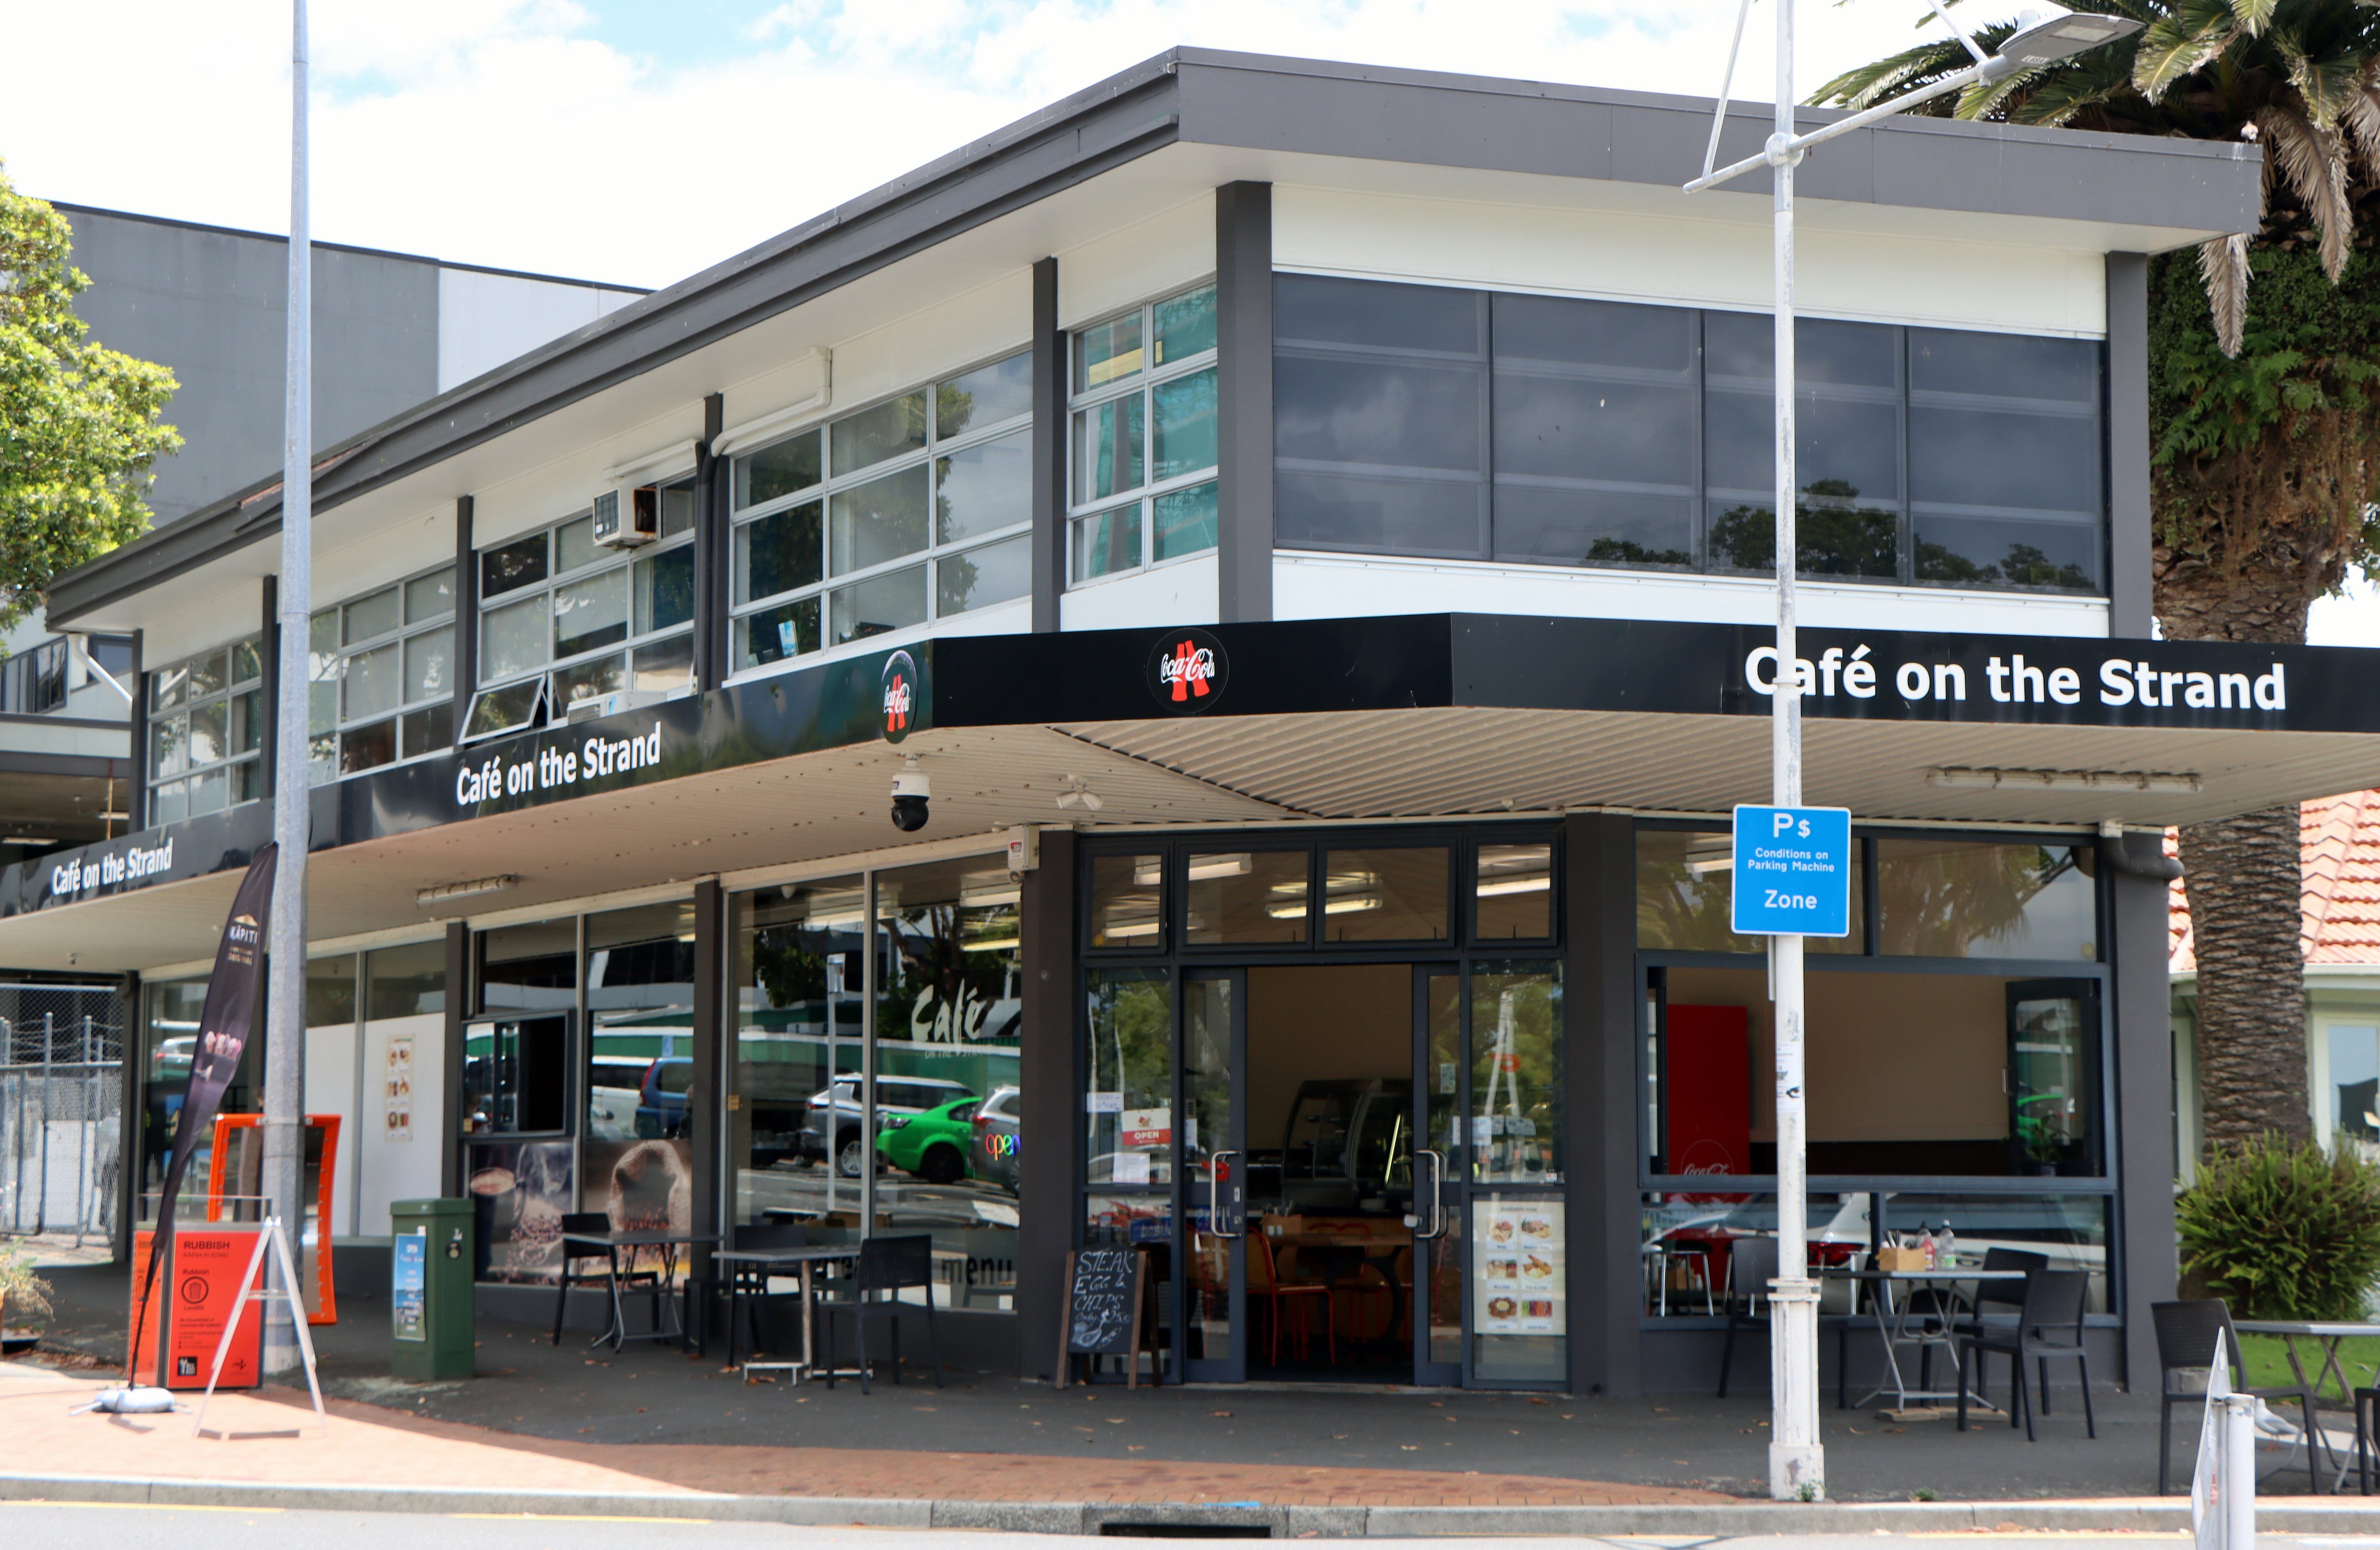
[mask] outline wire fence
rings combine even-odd
[[[111,987],[0,984],[0,1235],[67,1238],[79,1249],[87,1238],[107,1242],[115,1231],[125,1134],[122,1103],[126,1019],[123,1000]]]

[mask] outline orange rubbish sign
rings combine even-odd
[[[152,1288],[142,1327],[150,1332],[164,1327],[170,1372],[161,1380],[156,1374],[156,1343],[144,1338],[134,1381],[176,1389],[203,1389],[208,1382],[216,1350],[259,1239],[255,1225],[206,1223],[178,1226],[174,1235],[170,1289],[162,1276]],[[219,1388],[251,1388],[260,1383],[261,1305],[249,1301],[239,1311],[237,1329],[225,1356]],[[153,1235],[145,1229],[135,1234],[132,1288],[147,1285]],[[170,1290],[172,1304],[169,1315],[159,1306]]]

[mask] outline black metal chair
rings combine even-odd
[[[597,1236],[611,1233],[613,1225],[606,1212],[565,1213],[562,1218],[562,1258],[552,1343],[558,1346],[567,1307],[567,1294],[572,1285],[603,1284],[610,1301],[612,1327],[615,1337],[625,1336],[621,1293],[642,1290],[650,1297],[651,1329],[658,1333],[663,1329],[662,1305],[668,1290],[658,1266],[641,1269],[636,1266],[636,1250],[629,1249],[630,1262],[625,1270],[618,1264],[619,1250],[574,1253],[566,1237],[572,1233]],[[573,1265],[596,1267],[574,1272]]]
[[[1972,1303],[1953,1286],[1922,1289],[1912,1295],[1912,1311],[1934,1320],[1953,1341],[2014,1326],[2021,1317],[2026,1285],[2025,1281],[1977,1280]],[[1987,1249],[1980,1269],[1985,1272],[2022,1271],[2028,1274],[2050,1267],[2047,1253],[2000,1247]],[[1920,1383],[1930,1389],[1932,1350],[1926,1349]]]
[[[2294,1402],[2301,1409],[2306,1436],[2306,1464],[2313,1487],[2319,1489],[2318,1450],[2327,1451],[2319,1424],[2316,1398],[2312,1387],[2289,1385],[2252,1387],[2243,1385],[2244,1366],[2226,1301],[2218,1298],[2153,1303],[2152,1313],[2161,1371],[2159,1496],[2168,1492],[2172,1408],[2177,1404],[2204,1405],[2204,1383],[2195,1390],[2176,1387],[2175,1374],[2189,1372],[2208,1374],[2218,1338],[2227,1356],[2234,1393]]]
[[[2095,1418],[2092,1405],[2082,1326],[2090,1278],[2085,1271],[2033,1270],[2027,1275],[2023,1302],[2017,1324],[2013,1327],[1987,1328],[1965,1337],[1960,1345],[1958,1423],[1960,1431],[1967,1430],[1970,1358],[1974,1362],[1974,1378],[1982,1379],[1982,1356],[1992,1351],[2009,1355],[2012,1361],[2010,1426],[2018,1425],[2020,1414],[2029,1441],[2036,1440],[2032,1400],[2024,1365],[2031,1360],[2038,1370],[2041,1413],[2050,1413],[2047,1361],[2070,1359],[2077,1362],[2088,1435],[2095,1440]]]
[[[937,1388],[944,1386],[933,1307],[931,1238],[926,1235],[868,1239],[859,1245],[851,1300],[821,1302],[820,1310],[826,1322],[829,1387],[835,1387],[836,1371],[832,1364],[837,1326],[846,1314],[853,1323],[859,1380],[863,1394],[868,1393],[870,1363],[866,1333],[869,1322],[890,1325],[894,1383],[901,1383],[899,1318],[905,1314],[925,1314]],[[901,1292],[913,1288],[924,1291],[922,1303],[902,1301]]]
[[[1770,1284],[1779,1274],[1779,1242],[1775,1238],[1745,1237],[1730,1241],[1728,1268],[1723,1282],[1727,1324],[1717,1397],[1726,1399],[1737,1331],[1765,1324],[1767,1319],[1755,1312],[1755,1303],[1767,1300]]]
[[[731,1306],[741,1310],[746,1350],[760,1350],[759,1323],[762,1313],[771,1300],[799,1299],[798,1280],[793,1290],[778,1291],[771,1284],[780,1278],[766,1266],[741,1263],[732,1265],[727,1287]],[[732,1230],[733,1248],[741,1252],[807,1248],[807,1226],[798,1222],[765,1220],[758,1223],[737,1224]],[[738,1329],[732,1324],[729,1329],[729,1359],[732,1364],[737,1350]]]

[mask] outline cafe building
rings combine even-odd
[[[1717,1376],[1732,1244],[1775,1232],[1771,1022],[1761,942],[1729,932],[1729,811],[1767,795],[1768,706],[1780,671],[1805,686],[1809,799],[1852,811],[1858,864],[1850,935],[1812,944],[1808,1038],[1812,1263],[1856,1267],[1891,1234],[1935,1228],[2086,1270],[2105,1373],[2154,1374],[2146,1306],[2175,1286],[2163,827],[2374,782],[2380,708],[2347,652],[2153,639],[2144,348],[2147,258],[2252,224],[2255,148],[1914,119],[1834,142],[1802,169],[1802,651],[1781,667],[1772,648],[1768,195],[1678,190],[1699,168],[1710,104],[1627,92],[1183,50],[1147,62],[320,454],[310,638],[275,637],[278,488],[270,478],[63,578],[52,623],[137,639],[142,780],[133,833],[0,874],[0,959],[136,976],[141,1190],[153,1190],[224,908],[272,817],[276,660],[307,652],[311,769],[306,1108],[342,1118],[325,1233],[353,1256],[386,1242],[391,1201],[443,1193],[477,1204],[483,1310],[545,1308],[567,1212],[709,1234],[797,1220],[818,1240],[929,1233],[943,1350],[961,1366],[1052,1375],[1067,1252],[1140,1247],[1153,1284],[1144,1370],[1165,1381],[1306,1380],[1624,1394],[1704,1387]],[[1729,118],[1722,157],[1759,144],[1767,109]]]

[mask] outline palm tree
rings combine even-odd
[[[2070,0],[2071,7],[2143,22],[2133,38],[1924,104],[1912,111],[2019,124],[2258,143],[2265,155],[2259,227],[2151,260],[2149,335],[2155,607],[2167,637],[2300,643],[2312,599],[2338,588],[2351,566],[2371,576],[2380,563],[2380,526],[2373,507],[2380,431],[2380,8],[2350,0]],[[2199,966],[2200,1070],[2209,1145],[2238,1145],[2268,1130],[2306,1133],[2298,811],[2293,805],[2187,827],[2180,839]],[[1812,101],[1857,108],[1941,78],[1971,62],[1960,42],[1948,39],[1907,50],[1829,80]],[[1974,34],[1995,50],[2016,28],[2001,22]]]

